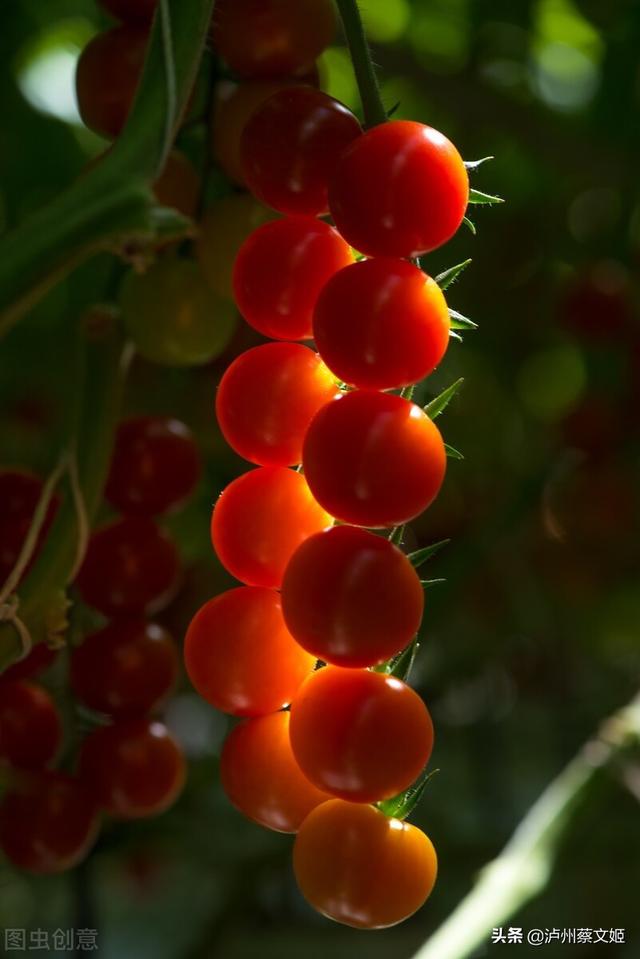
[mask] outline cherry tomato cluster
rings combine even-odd
[[[302,894],[323,914],[354,926],[383,927],[403,920],[426,900],[436,879],[436,855],[428,838],[414,826],[387,817],[378,805],[406,791],[424,771],[433,747],[433,723],[421,698],[386,666],[412,643],[423,616],[424,589],[407,555],[379,531],[399,526],[419,515],[436,497],[445,475],[446,451],[440,432],[424,411],[402,394],[438,366],[450,341],[449,311],[440,287],[413,260],[446,242],[462,223],[470,194],[466,168],[456,148],[439,132],[418,123],[391,121],[363,132],[353,113],[310,83],[291,83],[291,76],[307,67],[329,29],[329,3],[221,3],[214,24],[214,43],[244,82],[222,93],[213,145],[227,173],[279,217],[258,223],[239,248],[233,267],[232,284],[236,305],[249,325],[272,341],[239,355],[223,374],[216,396],[217,423],[230,446],[254,466],[224,489],[212,513],[211,537],[219,559],[242,584],[210,600],[194,616],[185,639],[185,666],[196,689],[210,704],[240,719],[223,746],[221,782],[232,803],[251,819],[273,830],[295,833],[294,869]],[[299,29],[301,41],[296,47],[268,41]],[[270,33],[276,10],[288,23]],[[316,30],[297,22],[304,16],[316,16]],[[234,142],[220,134],[224,123]]]
[[[70,653],[70,688],[87,715],[96,719],[72,760],[76,774],[49,768],[59,755],[63,737],[61,716],[50,694],[30,677],[50,665],[55,654],[39,645],[0,679],[0,758],[10,769],[8,790],[0,804],[0,845],[14,865],[35,872],[55,872],[71,868],[86,855],[98,833],[100,811],[124,820],[156,815],[172,804],[183,787],[186,763],[177,742],[154,714],[176,683],[179,663],[177,647],[165,628],[145,618],[160,609],[174,593],[179,573],[178,552],[167,534],[157,525],[156,517],[180,506],[190,495],[201,474],[199,456],[189,429],[178,420],[136,416],[119,425],[105,493],[108,504],[123,514],[93,532],[76,584],[85,602],[109,621],[88,635]],[[41,489],[40,481],[23,472],[0,473],[0,533],[7,532],[2,571],[4,579],[16,559],[17,528],[24,539]]]

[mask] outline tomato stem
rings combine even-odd
[[[355,73],[363,109],[365,127],[369,128],[385,122],[388,118],[382,101],[379,87],[357,0],[337,0],[337,4],[344,29]]]

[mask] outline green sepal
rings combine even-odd
[[[447,457],[454,459],[460,460],[464,460],[464,455],[459,451],[449,444],[445,443],[444,445]]]
[[[482,205],[491,205],[504,203],[504,199],[502,197],[491,195],[485,193],[474,189],[470,189],[468,202],[471,204]]]
[[[465,379],[461,377],[443,391],[423,407],[424,411],[432,420],[438,417],[448,405],[451,400],[460,389]]]
[[[411,671],[419,648],[419,644],[416,636],[404,650],[389,660],[375,667],[374,671],[396,678],[404,682],[408,680]]]
[[[437,553],[440,549],[447,545],[450,541],[448,538],[425,547],[423,547],[407,555],[409,560],[415,569],[419,568],[424,563]]]
[[[444,291],[456,281],[461,274],[471,263],[473,259],[469,258],[464,261],[442,272],[435,277],[435,281],[440,287]]]
[[[376,803],[378,808],[386,817],[402,820],[406,819],[410,815],[417,805],[421,798],[427,783],[432,776],[440,770],[435,769],[429,772],[425,770],[414,784],[393,798]]]
[[[457,330],[474,330],[478,328],[478,325],[473,321],[456,310],[449,308],[450,324],[450,329]]]
[[[464,216],[462,222],[463,224],[468,227],[468,228],[474,236],[477,234],[477,231],[474,223],[466,216]]]
[[[439,585],[447,582],[445,578],[433,578],[435,579],[420,580],[421,586],[422,584],[423,589],[427,589],[435,585]]]
[[[473,171],[475,170],[485,163],[494,159],[494,156],[488,156],[475,161],[464,161],[465,168],[469,171]]]
[[[405,524],[394,527],[391,531],[388,537],[389,542],[395,545],[400,545],[403,539],[405,531]]]

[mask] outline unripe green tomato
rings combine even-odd
[[[237,315],[232,303],[215,294],[206,282],[198,266],[192,261],[172,257],[160,259],[143,274],[130,273],[124,281],[121,298],[123,317],[127,330],[140,354],[153,362],[169,366],[192,366],[206,363],[221,354],[227,345],[234,331]]]

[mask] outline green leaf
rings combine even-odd
[[[457,330],[461,329],[466,330],[474,330],[478,328],[478,325],[473,321],[456,310],[449,308],[450,324],[450,329]]]
[[[440,287],[444,291],[456,281],[460,275],[471,263],[473,259],[469,258],[464,261],[442,272],[435,277],[435,281]]]
[[[462,221],[468,228],[474,236],[478,233],[473,222],[469,218],[465,216]]]
[[[399,108],[402,102],[398,101],[387,111],[387,118],[390,118],[389,119],[396,113]]]
[[[461,453],[449,444],[445,443],[444,445],[447,456],[454,459],[463,460],[464,458],[463,454]]]
[[[449,337],[456,340],[460,342],[463,342],[463,337],[457,332],[453,329],[450,328],[449,333]]]
[[[433,578],[435,579],[420,580],[421,586],[422,584],[423,589],[427,589],[432,586],[441,584],[446,583],[446,578]]]
[[[475,161],[464,161],[464,165],[468,171],[472,171],[478,168],[485,163],[496,158],[492,156],[488,156]]]
[[[419,549],[407,555],[414,568],[418,568],[438,552],[442,548],[450,542],[449,538]]]
[[[429,772],[425,770],[416,781],[408,789],[389,799],[379,802],[377,805],[381,812],[388,817],[403,820],[407,818],[415,808],[421,798],[427,783],[432,776],[440,770],[436,769]]]
[[[499,204],[504,202],[504,199],[498,196],[490,195],[474,189],[470,189],[468,202],[471,204],[482,204],[486,205]]]
[[[385,674],[404,681],[408,680],[419,646],[418,640],[416,636],[404,650],[389,660],[375,667],[373,671]]]
[[[426,414],[433,420],[442,413],[452,399],[460,389],[465,379],[461,377],[428,403],[423,409]]]
[[[388,537],[389,542],[398,545],[402,542],[405,531],[405,524],[397,526],[392,529]]]

